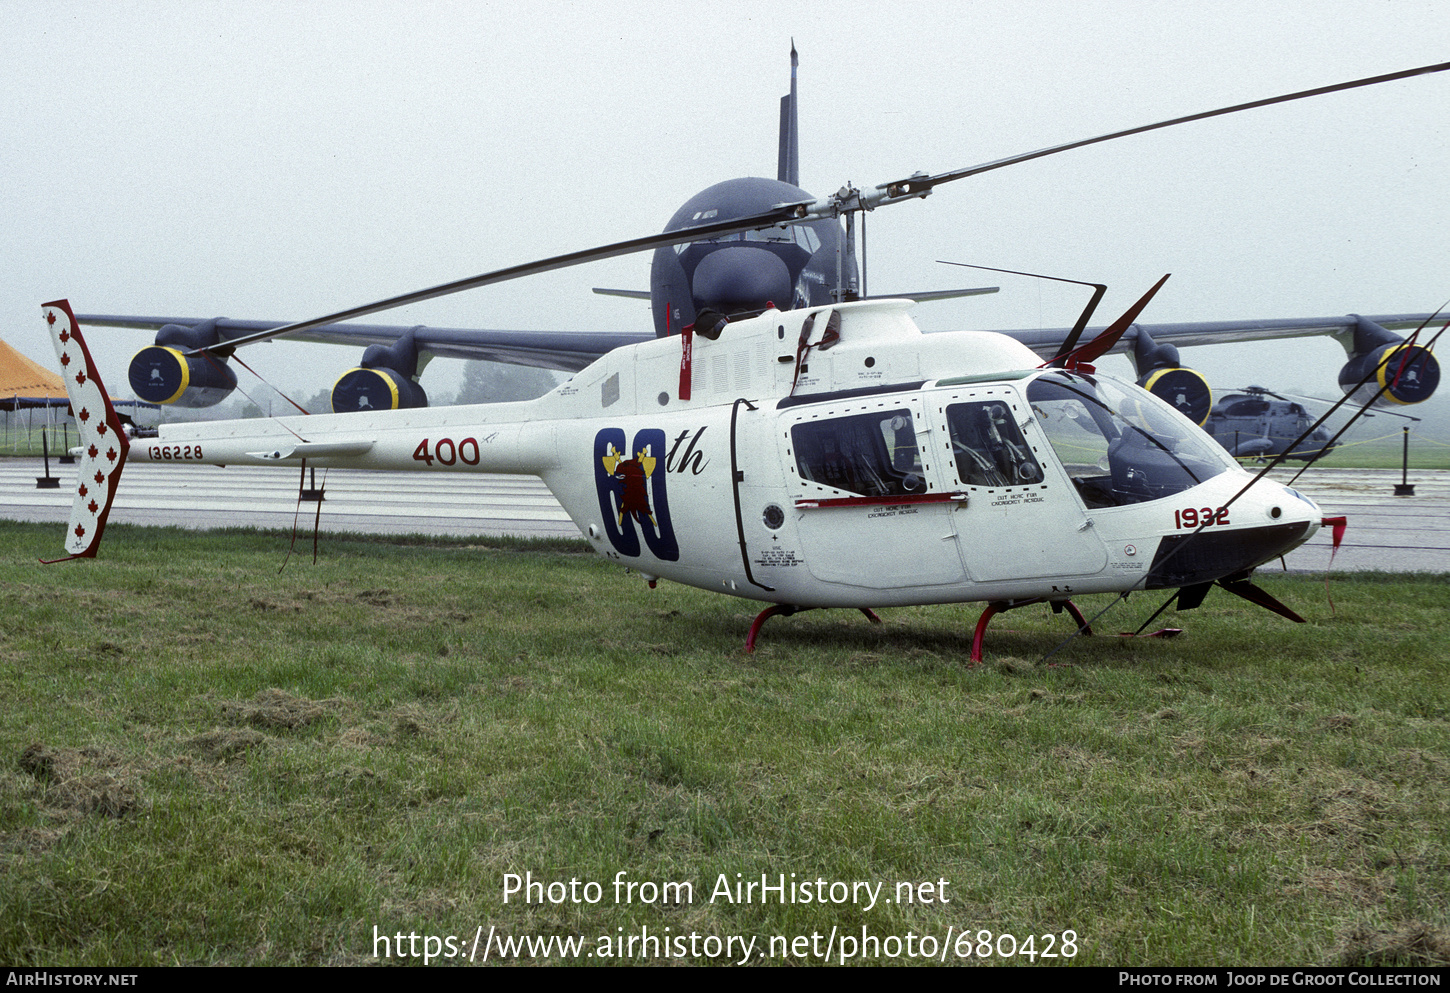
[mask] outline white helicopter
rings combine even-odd
[[[1023,334],[1048,360],[1014,337],[988,332],[921,333],[910,317],[911,299],[852,300],[843,275],[830,303],[777,309],[773,303],[721,313],[701,306],[683,331],[610,349],[545,396],[532,401],[438,408],[391,403],[398,409],[162,426],[158,438],[128,444],[66,300],[44,305],[82,436],[82,463],[66,549],[75,558],[95,555],[125,459],[176,464],[246,464],[525,474],[540,476],[597,551],[656,582],[660,578],[765,602],[746,640],[749,650],[767,618],[813,608],[886,606],[987,601],[972,644],[976,662],[989,618],[1002,610],[1044,601],[1088,626],[1070,599],[1079,594],[1175,588],[1179,610],[1197,606],[1214,583],[1295,620],[1301,619],[1248,580],[1252,570],[1308,540],[1325,521],[1316,503],[1294,490],[1266,480],[1249,489],[1247,473],[1190,419],[1150,391],[1097,374],[1090,363],[1110,349],[1154,344],[1133,322],[1164,280],[1110,327],[1079,347],[1086,314],[1066,340]],[[489,273],[319,318],[187,348],[171,348],[183,394],[189,369],[215,367],[238,346],[500,281],[631,252],[691,244],[723,245],[736,236],[847,218],[841,272],[852,273],[853,216],[863,210],[927,195],[939,184],[1083,145],[1253,107],[1450,68],[1445,63],[1211,111],[931,176],[919,174],[863,192],[848,186],[831,197],[774,204],[756,213],[672,225],[665,233]],[[1395,399],[1407,369],[1433,393],[1439,369],[1427,347],[1399,339],[1377,322],[1345,317],[1332,330],[1378,329],[1354,392],[1373,380]],[[1241,340],[1306,333],[1305,322],[1269,321],[1254,325],[1184,325],[1176,341]],[[400,334],[394,352],[417,349],[412,334]],[[1428,320],[1404,315],[1393,326]]]

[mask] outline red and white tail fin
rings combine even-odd
[[[71,557],[95,557],[129,448],[129,443],[122,425],[111,404],[67,300],[43,304],[45,319],[50,329],[83,449],[78,466],[76,492],[64,547]]]

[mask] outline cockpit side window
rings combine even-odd
[[[1165,497],[1182,491],[1221,473],[1234,465],[1223,450],[1206,439],[1177,411],[1145,391],[1110,381],[1062,371],[1042,375],[1029,385],[1027,395],[1036,417],[1086,505],[1091,508],[1126,505]]]
[[[1040,482],[1044,476],[1005,401],[953,403],[946,408],[948,426],[959,478],[965,485],[991,487],[1010,486]]]
[[[865,496],[890,496],[923,493],[926,487],[912,416],[907,408],[800,423],[791,428],[791,439],[798,472],[803,480]]]

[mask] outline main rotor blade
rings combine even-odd
[[[941,263],[1045,279],[1085,286],[1094,287],[1094,292],[1078,319],[1074,327],[1064,340],[1052,362],[1059,365],[1076,347],[1079,339],[1098,304],[1107,290],[1106,285],[1086,282],[1062,277],[955,262],[938,260]]]
[[[579,251],[500,269],[308,320],[227,340],[216,347],[231,348],[432,299],[479,287],[582,264],[677,244],[791,223],[799,214],[800,204],[780,204],[766,211],[746,217],[695,226]],[[193,354],[212,350],[199,348]]]
[[[598,287],[594,287],[592,291],[596,294],[634,299],[651,300],[651,295],[650,291],[642,290],[634,290]]]
[[[1193,114],[1045,148],[930,176],[920,174],[890,183],[879,184],[875,189],[887,191],[881,202],[925,196],[934,186],[1023,162],[1094,144],[1190,122],[1324,94],[1450,70],[1450,61],[1311,89]]]
[[[1422,418],[1381,407],[1375,409],[1374,414],[1364,413],[1365,418],[1382,415],[1389,415],[1421,423]],[[1305,400],[1327,405],[1332,405],[1338,401],[1304,395],[1291,394],[1290,396],[1300,400]]]
[[[865,296],[858,298],[864,300],[895,299],[909,299],[918,303],[960,298],[979,295],[998,293],[1001,287],[977,287],[952,290],[902,292]]]

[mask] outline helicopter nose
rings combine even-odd
[[[697,311],[709,308],[727,314],[763,311],[767,303],[788,307],[793,295],[793,285],[787,265],[775,254],[765,249],[751,246],[731,246],[715,250],[701,260],[694,272],[692,292]]]
[[[1248,523],[1252,526],[1219,530],[1213,527],[1163,537],[1157,550],[1146,585],[1148,589],[1183,587],[1244,574],[1287,553],[1302,544],[1318,530],[1322,522],[1322,512],[1315,502],[1297,490],[1274,483],[1266,483],[1249,497],[1236,504],[1228,511],[1235,524]]]

